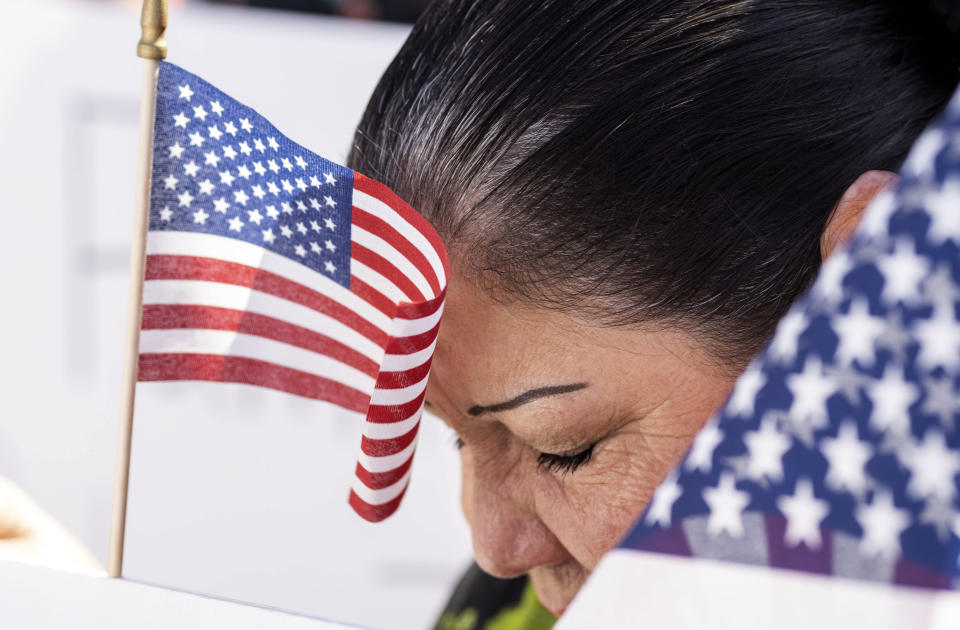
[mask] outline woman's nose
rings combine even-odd
[[[523,462],[507,462],[505,456],[481,459],[465,452],[463,467],[462,503],[465,515],[471,527],[475,558],[480,567],[490,574],[499,577],[513,577],[527,572],[534,567],[559,563],[569,559],[568,552],[537,515],[534,505],[533,477],[536,473],[535,463],[528,472]]]

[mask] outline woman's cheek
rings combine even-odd
[[[664,463],[651,455],[640,440],[625,438],[597,447],[591,461],[574,472],[563,475],[541,473],[538,486],[538,511],[543,521],[553,532],[572,556],[588,570],[592,570],[604,554],[615,546],[625,534],[637,516],[647,505],[654,490],[668,470],[663,470]]]

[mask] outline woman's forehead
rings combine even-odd
[[[465,409],[507,401],[532,389],[586,384],[583,394],[572,398],[583,401],[599,396],[610,398],[622,395],[657,397],[661,393],[708,371],[711,362],[691,337],[680,330],[650,327],[612,328],[593,324],[572,314],[533,305],[528,302],[496,300],[472,283],[457,277],[451,282],[430,377],[458,407]]]
[[[446,370],[462,371],[481,381],[523,380],[546,371],[560,376],[568,371],[571,378],[589,366],[574,358],[588,355],[591,338],[596,334],[585,324],[568,315],[522,301],[498,301],[469,281],[451,282],[447,298],[434,361]]]

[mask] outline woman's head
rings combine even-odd
[[[481,566],[502,575],[531,570],[542,600],[561,609],[595,561],[619,536],[743,367],[820,266],[823,230],[843,192],[866,171],[895,169],[920,130],[945,102],[957,80],[957,62],[932,18],[909,3],[842,0],[545,0],[540,2],[439,0],[428,9],[380,83],[358,129],[349,165],[389,185],[430,220],[447,243],[454,272],[427,398],[464,439],[464,501]],[[554,394],[508,409],[498,404],[543,388]],[[540,458],[541,453],[577,455],[595,443],[589,460]],[[581,463],[576,470],[550,467],[560,461]]]

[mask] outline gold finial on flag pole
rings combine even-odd
[[[167,23],[167,4],[165,0],[144,0],[141,15],[141,25],[142,35],[137,47],[137,56],[147,59],[158,60],[166,58],[167,48],[164,36]]]
[[[142,35],[137,47],[137,56],[144,58],[139,125],[139,153],[136,184],[136,200],[134,210],[134,231],[131,249],[127,319],[122,370],[123,385],[115,470],[115,481],[108,562],[108,577],[121,577],[124,545],[135,395],[139,361],[139,345],[146,251],[146,240],[149,222],[154,124],[156,107],[159,60],[166,57],[167,48],[164,37],[167,19],[167,0],[144,0],[141,15]]]

